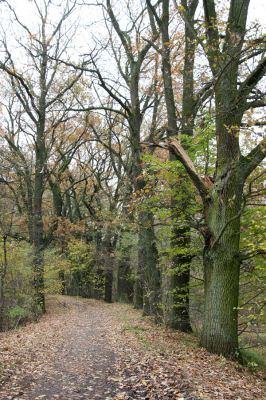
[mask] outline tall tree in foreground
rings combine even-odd
[[[201,338],[201,344],[208,350],[216,353],[234,357],[238,348],[238,310],[240,259],[239,241],[240,237],[240,220],[243,204],[243,188],[248,177],[264,158],[266,154],[266,139],[259,142],[250,153],[244,156],[241,151],[240,144],[241,124],[246,112],[252,108],[265,106],[265,101],[256,87],[265,74],[266,69],[265,48],[265,39],[259,37],[253,40],[246,40],[247,19],[249,4],[249,0],[231,0],[225,28],[225,32],[220,32],[220,26],[225,27],[217,18],[217,3],[213,0],[203,0],[204,14],[205,38],[200,37],[191,24],[190,29],[196,41],[200,43],[208,60],[214,84],[217,154],[215,172],[213,177],[202,177],[196,168],[189,155],[180,142],[180,138],[170,138],[168,145],[182,163],[200,195],[203,203],[205,224],[204,231],[205,245],[203,254],[205,289],[205,309],[204,320]],[[181,7],[180,12],[186,22],[189,10],[185,7]],[[250,71],[250,59],[254,59],[256,66]],[[173,102],[165,90],[166,101]],[[163,1],[163,6],[168,5],[168,1]],[[244,68],[247,62],[249,68]]]

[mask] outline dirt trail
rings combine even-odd
[[[238,364],[207,352],[199,347],[196,337],[167,329],[154,323],[150,318],[143,318],[140,311],[134,310],[130,305],[114,304],[110,305],[99,301],[66,297],[59,297],[48,300],[48,312],[36,323],[29,324],[16,330],[0,334],[0,400],[51,400],[55,399],[68,400],[84,399],[89,400],[207,400],[266,400],[264,373],[252,374]]]
[[[34,399],[60,399],[64,400],[87,399],[113,399],[116,391],[115,382],[109,379],[115,375],[114,363],[115,356],[108,339],[108,333],[111,328],[112,322],[106,307],[102,307],[100,302],[88,301],[66,298],[63,303],[59,301],[56,312],[47,314],[38,324],[32,324],[19,330],[17,334],[12,333],[7,336],[12,339],[10,349],[8,344],[4,349],[7,358],[9,352],[14,358],[14,352],[18,357],[18,362],[22,363],[16,374],[8,378],[0,390],[0,399],[4,400],[11,399],[29,400]],[[0,347],[4,346],[1,341]]]

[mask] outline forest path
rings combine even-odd
[[[22,365],[11,378],[7,380],[0,391],[0,399],[23,399],[27,400],[38,399],[60,399],[64,400],[87,399],[113,399],[115,394],[115,382],[109,380],[115,373],[114,364],[115,356],[108,339],[108,334],[112,328],[113,322],[107,307],[102,307],[102,303],[91,300],[90,301],[69,297],[65,297],[56,301],[55,298],[47,302],[48,313],[36,324],[31,324],[18,330],[16,335],[13,334],[12,348],[5,347],[6,352],[20,353],[19,361]]]
[[[47,305],[48,312],[36,323],[32,323],[13,331],[0,333],[0,400],[31,400],[35,399],[50,400],[86,400],[228,400],[259,400],[266,399],[265,382],[263,373],[254,375],[238,364],[212,354],[198,347],[197,338],[192,335],[175,332],[155,324],[150,318],[143,318],[140,312],[125,304],[108,304],[94,300],[59,296],[49,298]]]

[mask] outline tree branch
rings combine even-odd
[[[240,162],[243,176],[244,179],[248,179],[247,178],[252,172],[263,160],[266,156],[266,137],[246,156],[241,158]]]
[[[192,161],[187,153],[178,140],[174,138],[171,138],[168,143],[168,148],[173,151],[179,161],[181,161],[192,181],[199,192],[201,196],[203,201],[205,201],[209,193],[210,187],[213,184],[205,179],[204,179],[200,176],[195,167]]]
[[[247,98],[248,95],[261,79],[265,76],[266,72],[266,57],[265,57],[258,63],[257,67],[256,67],[239,87],[238,96],[240,99]]]

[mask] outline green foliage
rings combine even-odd
[[[200,233],[202,226],[202,211],[201,200],[185,175],[183,166],[177,161],[162,161],[156,156],[149,154],[142,157],[145,164],[144,178],[147,183],[143,190],[135,193],[133,200],[134,209],[151,210],[155,217],[157,242],[163,279],[175,274],[180,271],[180,266],[172,265],[171,261],[176,257],[197,256],[197,261],[192,263],[190,290],[191,316],[194,327],[201,328],[201,317],[203,305],[203,281],[201,252],[203,245],[202,237]],[[240,320],[239,330],[250,334],[261,329],[265,329],[266,275],[266,231],[262,227],[262,223],[266,218],[266,209],[263,200],[265,193],[265,170],[263,166],[255,171],[246,184],[244,201],[246,205],[241,222],[241,257],[243,257],[240,281],[240,305],[239,310]],[[212,176],[215,170],[216,144],[214,119],[212,115],[206,114],[195,128],[195,136],[181,135],[182,144],[188,151],[198,170],[203,175]],[[190,232],[192,239],[189,247],[178,242],[175,247],[171,246],[173,227],[182,227],[188,224],[191,228]],[[163,288],[165,300],[173,295],[173,289],[168,289],[166,284]],[[172,206],[174,200],[174,213]],[[187,268],[185,263],[182,268]]]
[[[259,349],[260,348],[256,349],[243,349],[240,354],[242,363],[249,368],[253,372],[259,369],[261,369],[266,370],[266,361],[264,356],[260,354]]]
[[[5,318],[4,323],[4,327],[8,328],[12,328],[19,324],[35,318],[33,296],[34,295],[32,285],[33,276],[32,271],[32,251],[31,246],[27,243],[9,239],[7,241],[7,267],[5,276],[2,276],[1,284],[4,284],[4,300],[5,308],[4,312]],[[3,267],[3,242],[0,240],[0,254],[2,269]]]
[[[95,264],[95,245],[92,243],[87,243],[83,241],[72,238],[68,244],[67,255],[68,263],[68,267],[65,271],[66,293],[71,294],[78,295],[86,297],[91,297],[93,293],[95,287],[102,287],[102,277],[97,274],[97,267]]]
[[[72,237],[69,241],[63,253],[58,247],[54,247],[47,250],[46,249],[44,266],[45,270],[45,294],[63,294],[66,288],[66,292],[73,290],[71,294],[80,295],[88,295],[88,286],[93,285],[95,278],[95,272],[93,269],[93,263],[95,255],[95,248],[93,244],[88,244],[83,241],[76,239]]]
[[[264,329],[266,322],[265,306],[266,298],[266,258],[264,252],[266,252],[266,230],[262,229],[261,222],[266,219],[266,210],[262,203],[261,205],[249,206],[242,215],[241,242],[241,255],[243,259],[242,264],[240,282],[240,323],[243,331],[254,332],[258,330],[260,326]],[[259,204],[260,200],[258,197],[255,202]]]
[[[127,230],[121,232],[120,235],[115,252],[116,266],[114,273],[114,297],[118,301],[127,302],[131,302],[133,297],[133,287],[135,280],[135,276],[134,272],[137,265],[138,259],[137,247],[138,243],[138,237],[134,229],[130,230],[128,225]]]
[[[117,247],[116,254],[116,258],[122,260],[125,255],[130,256],[136,257],[137,256],[135,252],[138,241],[138,238],[135,232],[129,231],[125,231],[121,233],[119,242]]]
[[[70,268],[71,272],[79,270],[77,271],[87,270],[89,266],[91,266],[92,263],[94,259],[95,253],[95,247],[92,243],[88,244],[82,241],[74,239],[73,239],[69,242],[68,247],[68,256],[70,264]]]
[[[70,267],[70,261],[66,258],[65,254],[60,253],[57,248],[53,248],[46,250],[44,260],[44,268],[45,272],[44,276],[45,280],[45,294],[61,294],[63,291],[63,283],[61,278],[60,280],[60,271],[67,271]]]
[[[16,305],[18,306],[16,306],[9,308],[8,312],[8,316],[10,323],[11,327],[14,328],[20,323],[24,323],[33,319],[34,317],[33,311],[27,308],[23,307]]]
[[[188,146],[191,158],[193,159],[198,169],[202,174],[210,176],[213,175],[215,169],[216,153],[215,121],[213,116],[207,113],[206,113],[202,119],[198,124],[195,130],[195,136],[190,137],[186,134],[183,140],[191,141]]]

